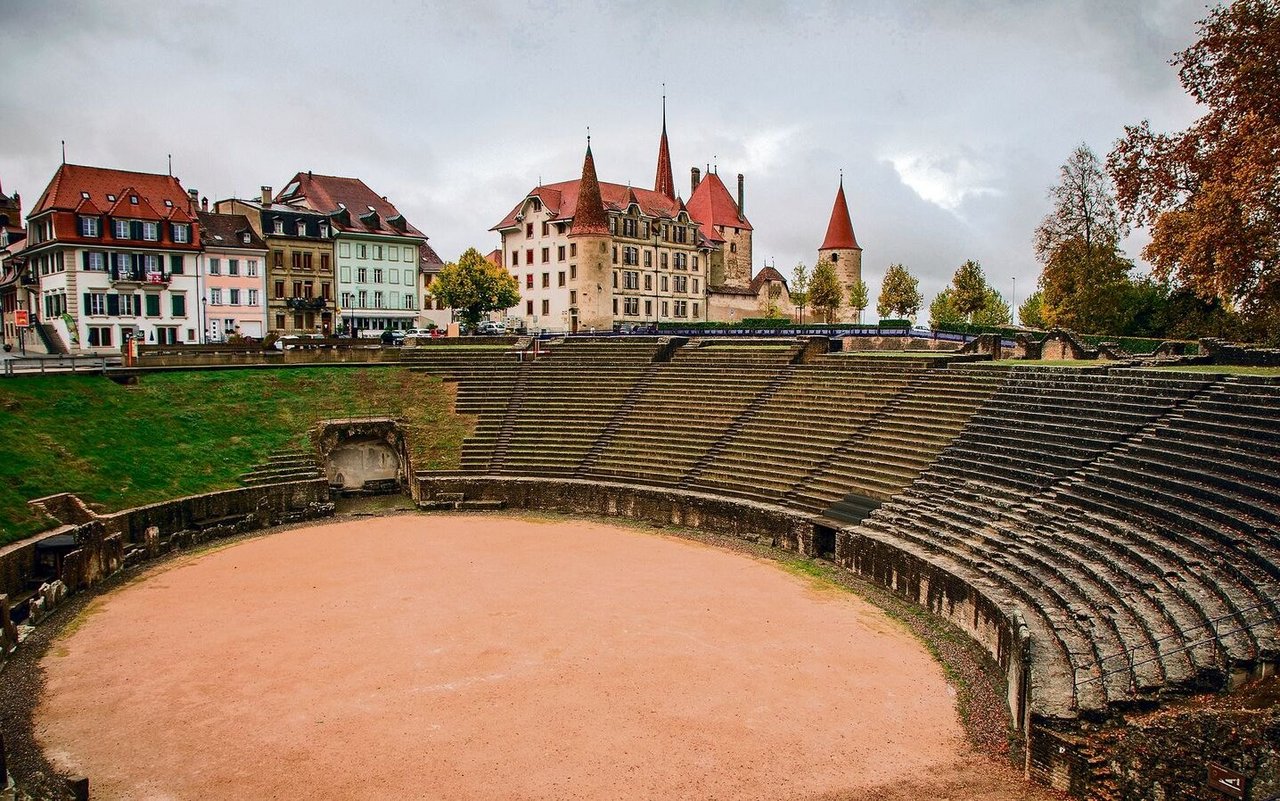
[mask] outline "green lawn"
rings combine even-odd
[[[398,368],[296,368],[279,370],[180,372],[142,376],[137,386],[122,387],[102,377],[66,375],[16,378],[0,381],[0,427],[6,438],[0,457],[0,545],[38,532],[50,523],[29,511],[26,500],[62,491],[73,491],[86,501],[114,510],[238,485],[238,476],[277,450],[304,447],[307,429],[318,419],[342,415],[393,414],[407,417],[415,467],[456,468],[462,440],[471,423],[452,412],[452,390],[435,377]]]

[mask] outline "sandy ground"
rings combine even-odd
[[[45,658],[46,691],[37,714],[37,737],[57,767],[91,777],[94,799],[639,799],[1034,798],[1015,774],[967,751],[944,675],[916,640],[874,608],[847,593],[822,588],[764,562],[672,537],[591,523],[480,516],[404,515],[288,530],[171,564],[98,601]]]

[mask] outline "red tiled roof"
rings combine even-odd
[[[242,214],[227,214],[204,212],[197,212],[198,217],[206,247],[220,247],[266,249],[266,244],[252,227],[247,217]],[[248,244],[244,240],[244,234],[249,234]]]
[[[349,213],[347,220],[334,218],[331,223],[336,231],[396,236],[425,237],[423,233],[406,221],[393,204],[378,195],[360,179],[298,172],[275,198],[275,202],[296,205],[331,214],[345,207]],[[397,220],[403,221],[403,231],[392,222]]]
[[[129,185],[117,197],[116,201],[107,212],[110,217],[152,221],[160,221],[164,218],[148,201],[144,194]]]
[[[725,241],[715,227],[733,227],[746,230],[752,230],[752,226],[745,216],[739,214],[737,204],[716,173],[711,172],[700,181],[687,204],[688,211],[692,218],[701,223],[705,236],[713,241]]]
[[[582,176],[578,184],[577,207],[570,231],[569,237],[609,234],[608,219],[595,169],[593,156],[588,142],[583,165]]]
[[[68,164],[62,164],[30,213],[30,217],[51,210],[75,211],[83,199],[82,193],[88,193],[90,199],[100,208],[109,208],[114,202],[106,198],[108,194],[116,196],[117,201],[130,189],[155,208],[164,207],[164,201],[169,200],[174,207],[192,211],[189,197],[176,177],[171,176]],[[138,217],[132,214],[122,216]]]
[[[436,253],[432,247],[424,241],[419,247],[419,263],[420,271],[424,273],[429,272],[436,272],[445,264],[440,256]]]
[[[498,249],[494,249],[485,256],[486,260],[495,266],[502,266],[502,252]]]
[[[774,267],[764,267],[755,275],[750,283],[749,288],[753,294],[757,294],[765,283],[771,281],[777,281],[789,289],[786,279]]]
[[[861,249],[858,244],[854,233],[843,188],[842,181],[841,182],[833,208],[825,238],[819,250],[842,249]]]

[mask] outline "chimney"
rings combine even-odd
[[[208,212],[209,208],[209,202],[207,197],[201,198],[201,204],[200,204],[202,212]]]
[[[696,167],[691,167],[691,193],[697,189],[701,179],[701,173],[700,169]]]
[[[744,176],[740,172],[737,177],[737,193],[738,197],[737,204],[739,217],[742,218],[744,214]]]
[[[188,192],[190,207],[193,212],[198,206],[198,198],[199,194],[197,189],[189,189]]]
[[[261,202],[264,204],[270,204],[272,195],[272,187],[265,185],[261,187]]]

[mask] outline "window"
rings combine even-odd
[[[239,259],[228,259],[228,269],[227,274],[230,276],[237,276],[240,274],[239,269]]]
[[[292,297],[297,298],[302,297],[302,281],[293,281],[292,284]]]
[[[374,278],[374,283],[384,283],[384,274],[382,268],[375,268],[373,272]]]
[[[562,245],[557,247],[557,261],[565,261],[566,257],[566,247]]]
[[[319,236],[326,239],[329,235],[329,227],[327,223],[321,223],[319,226]]]
[[[172,317],[186,317],[186,299],[184,294],[171,294]]]
[[[687,293],[688,278],[685,276],[674,276],[673,280],[674,284],[675,292],[680,293]]]
[[[570,280],[576,280],[577,276],[576,265],[570,265]]]
[[[639,252],[638,248],[628,246],[623,248],[623,263],[627,265],[639,265]]]
[[[302,296],[307,299],[314,297],[314,287],[312,281],[303,281],[303,287]]]
[[[645,317],[652,317],[652,300],[646,299],[644,303],[645,309]]]
[[[240,289],[236,288],[229,288],[229,304],[234,306],[236,305],[240,305]]]
[[[534,302],[531,300],[526,300],[526,316],[532,317],[534,313]]]
[[[285,282],[282,280],[276,280],[274,283],[274,297],[277,299],[283,299],[285,295]]]
[[[293,270],[297,270],[301,269],[302,259],[301,260],[302,254],[296,251],[291,253],[291,262]]]
[[[114,220],[114,237],[117,239],[130,239],[130,222],[127,220]]]
[[[357,293],[358,301],[358,307],[363,308],[368,308],[368,299],[367,291],[361,290]]]
[[[534,253],[533,249],[527,249],[525,256],[525,262],[530,265],[534,263]]]
[[[694,318],[698,317],[699,313],[699,303],[696,302],[692,304],[692,314]]]
[[[414,294],[412,293],[404,293],[403,298],[404,303],[403,308],[407,310],[413,310]]]
[[[533,223],[531,222],[526,224],[526,238],[533,238],[534,234],[533,233]]]
[[[534,289],[534,274],[530,273],[526,275],[526,281],[525,283],[526,289]]]
[[[303,254],[303,268],[306,270],[312,270],[312,253],[307,252]]]
[[[541,275],[541,288],[550,288],[550,273],[544,271]]]
[[[614,298],[612,302],[613,310],[613,314],[617,317],[618,311],[618,299]]]
[[[557,278],[559,287],[563,287],[566,286],[566,272],[562,270],[558,272]]]
[[[662,301],[660,305],[660,315],[663,317],[669,317],[669,303],[666,301]]]
[[[373,245],[373,260],[383,260],[383,245]]]
[[[112,328],[109,326],[90,326],[88,329],[88,344],[92,347],[112,347]]]
[[[637,237],[637,220],[631,218],[623,219],[623,235],[629,237]]]
[[[296,234],[297,237],[306,237],[308,234],[306,220],[298,219],[295,224]]]
[[[687,301],[678,300],[674,302],[675,317],[687,317]]]
[[[570,253],[570,257],[576,257],[577,251],[576,243],[570,243],[569,248]]]
[[[639,299],[635,297],[624,298],[624,315],[638,316],[639,312]]]
[[[699,293],[699,280],[695,277],[692,281],[692,290],[694,294]]]
[[[694,272],[698,271],[698,257],[695,255],[692,260],[692,268]]]
[[[212,305],[222,305],[222,290],[219,288],[210,288],[209,301]]]
[[[540,254],[542,263],[546,263],[550,261],[550,247],[543,247]]]
[[[541,303],[541,315],[546,316],[550,314],[550,303],[549,299],[544,299]]]
[[[247,292],[247,304],[251,306],[255,306],[259,305],[259,291],[256,289],[249,289]]]
[[[668,291],[668,276],[661,276],[660,281],[660,291],[664,292]]]
[[[82,216],[80,219],[80,229],[81,236],[88,237],[96,237],[100,236],[100,222],[97,217],[89,216]]]
[[[339,253],[338,255],[343,258],[348,258],[351,254],[351,247],[349,242],[341,242],[338,247]]]
[[[330,263],[330,254],[326,253],[320,253],[320,268],[322,272],[331,272]]]
[[[275,325],[277,330],[283,330],[285,327],[285,316],[282,312],[275,315]]]
[[[131,294],[123,294],[118,296],[119,312],[120,316],[129,316],[134,317],[139,316],[141,309],[141,304],[138,296]]]
[[[273,263],[276,268],[283,268],[284,264],[284,255],[282,250],[275,250],[273,253]]]
[[[380,309],[384,308],[383,291],[374,291],[374,308]]]
[[[570,300],[569,302],[571,307],[576,307],[577,303],[577,290],[570,290]]]
[[[345,308],[350,308],[353,304],[353,294],[350,292],[343,292],[341,295],[341,305]]]
[[[159,294],[149,293],[145,295],[145,313],[147,317],[160,317],[160,298]]]
[[[146,241],[159,241],[159,224],[155,222],[143,222],[143,239]]]
[[[652,252],[646,250],[644,253],[644,265],[646,269],[652,268]]]
[[[660,257],[660,264],[663,269],[668,267],[668,253],[662,253]]]
[[[144,271],[149,274],[161,273],[161,265],[160,256],[153,254],[145,254],[143,257],[143,263]]]
[[[273,221],[273,233],[277,235],[284,235],[284,223],[282,219],[277,219]]]
[[[368,280],[367,275],[367,268],[359,267],[356,272],[357,272],[357,283],[367,283]]]
[[[91,271],[106,271],[106,266],[104,254],[100,252],[86,252],[85,269]]]
[[[639,287],[639,273],[635,271],[623,271],[623,288],[629,290],[637,290]]]
[[[368,259],[368,248],[366,244],[356,244],[356,258],[363,259]]]
[[[403,250],[404,261],[409,262],[413,261],[412,248],[405,246]]]
[[[389,246],[387,252],[388,260],[393,261],[399,261],[400,248],[396,246]]]
[[[218,258],[210,258],[208,264],[208,275],[220,275],[221,270],[220,259]]]
[[[179,275],[184,273],[184,257],[180,254],[170,254],[170,272],[173,274]]]
[[[331,286],[329,282],[325,281],[326,282],[321,282],[321,297],[325,299],[326,301],[330,299],[331,295]]]
[[[541,227],[541,232],[544,237],[549,235],[549,222],[543,221]]]
[[[86,293],[87,314],[100,316],[107,314],[106,303],[106,293]]]
[[[511,256],[511,265],[516,267],[519,263],[519,255],[518,251],[512,251]]]
[[[653,287],[653,281],[652,283],[653,276],[647,273],[644,277],[644,287],[645,291],[652,291]]]

